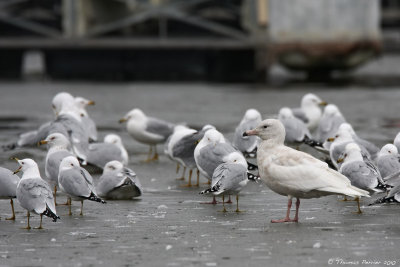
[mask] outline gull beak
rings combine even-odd
[[[16,157],[12,157],[9,159],[14,160],[16,160],[18,163],[19,159]]]
[[[89,100],[91,101],[88,101],[87,105],[95,105],[95,101]]]
[[[123,118],[119,120],[119,123],[123,123],[127,121],[127,119],[125,118]]]
[[[318,104],[321,106],[325,106],[329,104],[325,101],[322,101]]]
[[[243,135],[243,137],[248,136],[258,135],[258,131],[254,129],[253,130],[249,130],[244,132]]]
[[[42,141],[38,142],[38,146],[43,145],[48,143],[48,141],[44,140],[40,140]]]
[[[195,143],[196,145],[202,140],[200,139],[198,140],[196,140]]]
[[[338,158],[337,163],[342,163],[344,160],[344,158],[342,157],[340,158]]]
[[[334,138],[329,138],[328,137],[327,142],[332,142],[336,139]]]
[[[15,174],[21,171],[22,167],[21,165],[18,169],[13,172],[13,174]]]

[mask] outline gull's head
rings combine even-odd
[[[73,96],[69,93],[65,92],[62,92],[57,94],[53,97],[52,104],[52,108],[56,116],[58,116],[63,109],[73,107],[75,104],[75,100]]]
[[[215,146],[217,144],[221,142],[224,142],[225,140],[222,134],[218,131],[214,129],[209,129],[204,135],[202,139],[204,145],[208,145],[211,144]]]
[[[175,133],[180,132],[180,131],[189,129],[187,126],[183,125],[177,125],[173,127],[175,128],[174,129],[173,133]]]
[[[255,128],[255,129],[247,131],[242,135],[245,136],[249,136],[254,135],[258,136],[263,140],[272,140],[276,143],[279,144],[283,144],[285,137],[285,130],[284,126],[279,120],[273,119],[268,119],[263,121]]]
[[[341,113],[336,105],[332,104],[329,104],[325,107],[324,111],[324,115],[327,116],[333,116],[337,115],[335,116],[341,115]]]
[[[346,145],[345,150],[343,155],[341,155],[337,161],[337,163],[340,163],[348,161],[357,160],[362,160],[361,148],[355,143],[350,143]]]
[[[44,144],[49,144],[50,147],[57,146],[59,146],[68,147],[70,143],[66,136],[60,133],[53,133],[49,135],[45,139],[39,142],[39,144],[43,145]]]
[[[118,121],[121,123],[132,120],[135,121],[143,120],[147,117],[146,116],[142,110],[135,108],[137,109],[133,109],[130,111],[121,119]]]
[[[287,107],[284,107],[279,110],[278,118],[281,120],[282,119],[288,119],[294,117],[293,113],[291,109]]]
[[[105,173],[109,173],[123,170],[123,168],[124,168],[122,163],[118,161],[114,160],[107,163],[106,164],[104,167],[103,174]]]
[[[73,156],[68,156],[61,161],[60,166],[60,170],[66,170],[75,168],[80,167],[80,166],[79,162],[77,158]]]
[[[381,149],[379,153],[379,157],[389,155],[394,155],[398,154],[398,150],[396,146],[392,144],[387,144],[385,145],[381,148]]]
[[[351,135],[355,135],[355,132],[352,126],[350,125],[352,124],[347,123],[343,123],[339,126],[338,131],[339,132],[346,132],[350,134]]]
[[[261,114],[255,109],[248,109],[245,114],[244,116],[244,120],[247,121],[257,120],[261,121]]]
[[[109,134],[104,137],[104,143],[107,143],[119,145],[123,143],[122,142],[120,136],[119,136],[115,134]]]
[[[342,123],[339,127],[337,132],[336,135],[327,139],[328,142],[342,142],[346,141],[353,140],[353,135],[350,130],[351,129],[352,129],[351,125],[347,123]]]
[[[216,129],[216,127],[212,125],[208,124],[207,124],[203,126],[201,130],[203,131],[207,131],[212,129]]]
[[[13,173],[15,174],[21,171],[25,173],[27,171],[30,169],[34,168],[34,169],[38,170],[38,166],[36,162],[33,160],[29,158],[27,158],[20,160],[15,158],[19,165],[19,168]]]
[[[323,101],[317,96],[315,94],[309,93],[305,95],[304,95],[301,102],[301,107],[304,108],[311,106],[326,106],[327,104],[327,102]]]
[[[95,102],[82,97],[75,97],[74,101],[76,106],[80,109],[84,109],[88,106],[91,105],[95,105]]]
[[[228,155],[224,160],[225,163],[239,164],[242,165],[247,168],[247,162],[243,155],[239,152],[235,152],[228,154]]]

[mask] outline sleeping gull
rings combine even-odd
[[[82,97],[77,96],[79,97],[75,97],[74,101],[77,108],[81,115],[83,124],[84,124],[87,131],[88,137],[93,141],[97,141],[97,128],[95,123],[90,117],[86,110],[86,107],[90,105],[95,105],[95,102]]]
[[[133,138],[139,142],[147,144],[150,146],[149,154],[146,161],[149,162],[154,160],[158,160],[158,156],[156,148],[156,144],[164,143],[167,139],[173,132],[174,124],[155,118],[146,116],[141,109],[133,109],[125,115],[125,117],[119,120],[120,123],[127,122],[127,131]],[[154,155],[155,156],[151,157],[153,146],[155,150]]]
[[[102,176],[100,176],[99,181],[96,187],[98,195],[106,199],[123,200],[128,200],[141,195],[142,193],[142,188],[139,180],[136,175],[131,169],[124,167],[122,163],[118,161],[110,161],[105,165]]]
[[[53,133],[48,136],[45,140],[40,141],[40,144],[48,144],[49,148],[48,152],[46,156],[45,167],[46,180],[53,189],[54,187],[54,197],[55,205],[58,205],[56,201],[56,194],[58,185],[58,181],[59,167],[61,162],[64,158],[69,156],[73,156],[70,150],[70,143],[68,139],[64,135],[60,133]]]
[[[260,177],[267,185],[271,189],[277,193],[288,197],[288,203],[286,217],[280,220],[273,220],[270,222],[298,222],[298,214],[300,203],[300,198],[315,198],[335,194],[346,195],[354,197],[369,196],[368,192],[360,189],[351,185],[350,180],[338,172],[329,168],[327,164],[303,152],[291,148],[284,145],[285,129],[283,125],[279,120],[271,119],[266,119],[259,126],[252,130],[245,132],[244,135],[258,135],[262,140],[259,146],[257,157]],[[289,216],[293,197],[297,197],[296,206],[296,214],[293,220]]]
[[[370,163],[364,162],[360,147],[355,143],[350,143],[346,145],[345,152],[344,156],[339,158],[338,161],[343,161],[343,162],[339,170],[340,173],[344,175],[350,180],[352,185],[356,187],[371,192],[369,193],[382,192],[385,190],[386,186],[383,181],[381,176],[377,168]],[[362,213],[359,207],[359,200],[357,197],[358,207],[358,213]]]
[[[314,94],[309,93],[305,95],[304,95],[301,101],[301,107],[299,108],[292,109],[293,114],[297,117],[305,122],[309,130],[312,131],[316,129],[317,127],[322,114],[320,107],[320,106],[324,106],[328,104],[327,103]]]
[[[70,156],[63,159],[60,165],[59,175],[58,179],[59,181],[60,189],[64,192],[69,196],[69,202],[72,200],[81,201],[81,210],[80,215],[83,215],[83,200],[89,200],[104,203],[106,202],[101,199],[96,195],[92,177],[87,171],[80,166],[78,161],[76,157]],[[71,205],[69,205],[69,215],[72,215],[71,209]]]
[[[43,215],[52,218],[55,223],[61,217],[57,216],[52,192],[48,183],[41,178],[37,164],[31,159],[26,159],[20,160],[16,159],[20,166],[14,173],[14,174],[20,171],[24,172],[17,186],[16,194],[19,202],[22,207],[27,210],[27,227],[24,229],[31,229],[30,224],[30,212],[32,212],[40,215],[40,226],[36,229],[42,229],[42,219]]]
[[[256,153],[257,146],[259,142],[259,138],[255,136],[245,137],[243,136],[243,132],[255,128],[261,121],[261,115],[258,110],[252,109],[248,109],[245,114],[238,126],[236,127],[233,139],[232,145],[245,155],[251,157],[255,157]]]
[[[391,144],[387,144],[383,146],[378,154],[377,160],[377,166],[382,177],[386,184],[392,186],[398,181],[400,181],[400,156],[397,149],[395,145]]]
[[[336,133],[338,129],[341,124],[346,122],[346,121],[342,114],[336,105],[330,104],[325,107],[325,108],[321,118],[319,122],[318,127],[315,134],[315,140],[319,142],[323,142],[328,138],[335,136]]]
[[[240,212],[238,204],[239,200],[239,194],[241,190],[245,187],[249,179],[253,180],[257,177],[247,171],[247,162],[239,152],[235,152],[228,155],[225,163],[218,165],[213,174],[212,179],[211,188],[201,191],[200,194],[204,194],[211,193],[214,195],[218,195],[222,194],[223,202],[223,208],[222,213],[227,211],[224,204],[224,194],[231,195],[236,194],[236,199],[237,205],[236,212]]]
[[[289,145],[298,145],[308,140],[312,139],[311,135],[307,127],[303,121],[294,116],[291,109],[287,107],[284,107],[279,110],[278,118],[284,126],[286,134],[285,137],[285,142]],[[254,128],[259,125],[256,125]]]
[[[15,220],[15,215],[13,202],[13,198],[16,198],[16,189],[20,178],[11,171],[5,168],[1,167],[0,168],[0,199],[10,199],[10,202],[12,211],[12,215],[10,218],[6,218],[6,220]]]
[[[129,164],[128,163],[128,154],[122,143],[121,139],[118,135],[114,134],[109,134],[104,137],[104,143],[90,143],[89,146],[87,158],[87,162],[101,169],[103,169],[106,163],[110,161],[116,160],[121,162],[125,165]]]
[[[356,133],[350,123],[343,123],[340,127],[346,131],[348,131],[351,135],[355,143],[356,143],[366,149],[370,155],[371,160],[375,160],[380,150],[376,145],[366,140],[359,137]]]

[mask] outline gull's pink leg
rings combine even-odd
[[[297,198],[296,205],[296,211],[294,219],[291,221],[295,222],[298,222],[298,217],[300,204],[300,200],[301,199]]]
[[[292,222],[295,220],[292,220],[289,218],[291,206],[292,206],[292,198],[290,197],[289,196],[288,201],[286,217],[284,219],[276,220],[271,220],[271,223],[277,223],[288,222]],[[296,205],[297,207],[297,202]]]

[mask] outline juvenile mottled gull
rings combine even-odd
[[[0,199],[10,199],[10,202],[12,211],[12,215],[10,218],[6,218],[6,220],[15,220],[15,215],[13,202],[13,198],[16,198],[16,190],[18,183],[21,179],[11,171],[5,168],[1,167],[0,168]]]
[[[69,196],[69,201],[74,200],[81,201],[81,210],[80,215],[83,215],[83,201],[88,200],[105,203],[105,202],[97,196],[95,190],[92,177],[87,171],[80,166],[78,160],[74,156],[70,156],[63,159],[60,165],[59,175],[58,179],[59,181],[60,189],[64,192]],[[69,205],[69,215],[72,215],[71,209],[71,205]]]
[[[319,142],[324,142],[327,138],[334,137],[336,134],[340,125],[346,122],[346,121],[342,114],[336,105],[330,104],[325,107],[325,108],[321,118],[319,122],[318,127],[315,134],[315,140]]]
[[[259,138],[255,136],[243,136],[243,132],[255,128],[261,121],[261,115],[258,110],[252,109],[248,109],[245,114],[238,126],[236,127],[233,139],[232,145],[245,155],[251,157],[255,157],[256,153],[257,146],[259,142]]]
[[[285,137],[285,142],[290,145],[297,145],[304,142],[306,140],[312,138],[310,133],[307,127],[303,121],[294,116],[291,109],[287,107],[284,107],[280,109],[278,116],[279,121],[284,125],[286,134]],[[256,125],[254,128],[259,125]],[[244,130],[242,133],[243,134]]]
[[[210,188],[199,193],[202,194],[211,193],[214,195],[222,195],[224,201],[224,194],[231,195],[235,194],[236,196],[237,205],[236,212],[240,212],[238,204],[239,200],[239,194],[241,190],[245,187],[249,179],[254,180],[257,178],[247,171],[247,162],[239,152],[235,152],[228,155],[226,162],[219,165],[214,171],[212,178],[212,182]],[[227,212],[223,200],[223,212]]]
[[[120,123],[127,121],[127,131],[133,138],[139,142],[146,144],[150,146],[149,154],[147,160],[147,162],[158,159],[158,154],[156,148],[156,144],[164,143],[167,139],[173,132],[174,124],[155,118],[149,117],[144,114],[140,109],[134,109],[126,114],[124,118],[120,119]],[[153,158],[151,157],[153,146],[155,151]]]
[[[103,169],[106,163],[110,161],[116,160],[121,162],[125,165],[129,164],[128,163],[128,154],[122,143],[121,139],[118,135],[114,134],[109,134],[104,137],[104,143],[90,143],[89,146],[87,159],[88,163],[96,166],[99,168]]]
[[[27,210],[27,225],[26,229],[31,229],[29,219],[30,221],[30,212],[32,212],[40,215],[40,224],[38,229],[42,229],[42,219],[43,215],[51,217],[55,223],[61,217],[57,216],[52,192],[47,182],[41,178],[37,164],[31,159],[24,159],[22,160],[17,160],[20,166],[14,173],[21,171],[23,172],[22,177],[18,183],[16,192],[17,198],[21,206],[22,207]]]
[[[124,167],[122,163],[117,161],[110,161],[105,165],[102,176],[100,176],[99,181],[96,187],[98,195],[106,199],[121,200],[127,200],[131,199],[135,197],[141,196],[142,192],[142,187],[139,180],[136,175],[131,169]]]
[[[364,162],[361,152],[360,147],[355,143],[348,143],[346,147],[344,156],[338,159],[338,161],[343,161],[343,162],[339,170],[340,173],[344,175],[350,180],[352,185],[356,187],[371,192],[369,193],[380,192],[384,192],[386,187],[380,174],[376,167],[369,162]],[[361,213],[360,208],[357,212]]]
[[[273,220],[270,222],[298,222],[298,214],[300,203],[300,198],[315,198],[335,194],[346,195],[354,197],[369,196],[368,192],[360,189],[351,185],[350,180],[338,172],[329,168],[327,164],[303,152],[291,148],[284,145],[285,129],[282,123],[278,120],[273,119],[263,120],[259,126],[254,129],[243,133],[246,135],[258,135],[262,140],[259,146],[257,157],[260,177],[267,185],[272,190],[277,193],[288,197],[288,204],[286,218],[279,220]],[[296,214],[293,220],[289,216],[293,197],[297,197],[296,206]]]
[[[297,117],[305,122],[309,130],[312,131],[316,129],[317,127],[322,114],[320,107],[320,106],[324,106],[328,104],[327,103],[314,94],[309,93],[305,95],[304,95],[301,101],[301,107],[299,108],[292,109],[293,114]]]
[[[70,150],[70,143],[68,139],[63,134],[59,133],[53,133],[48,136],[45,140],[40,141],[40,144],[48,144],[49,148],[46,158],[45,165],[45,171],[46,179],[45,179],[54,190],[54,197],[55,205],[57,205],[56,198],[56,194],[58,185],[58,181],[59,167],[61,162],[64,158],[69,156],[73,156]]]

